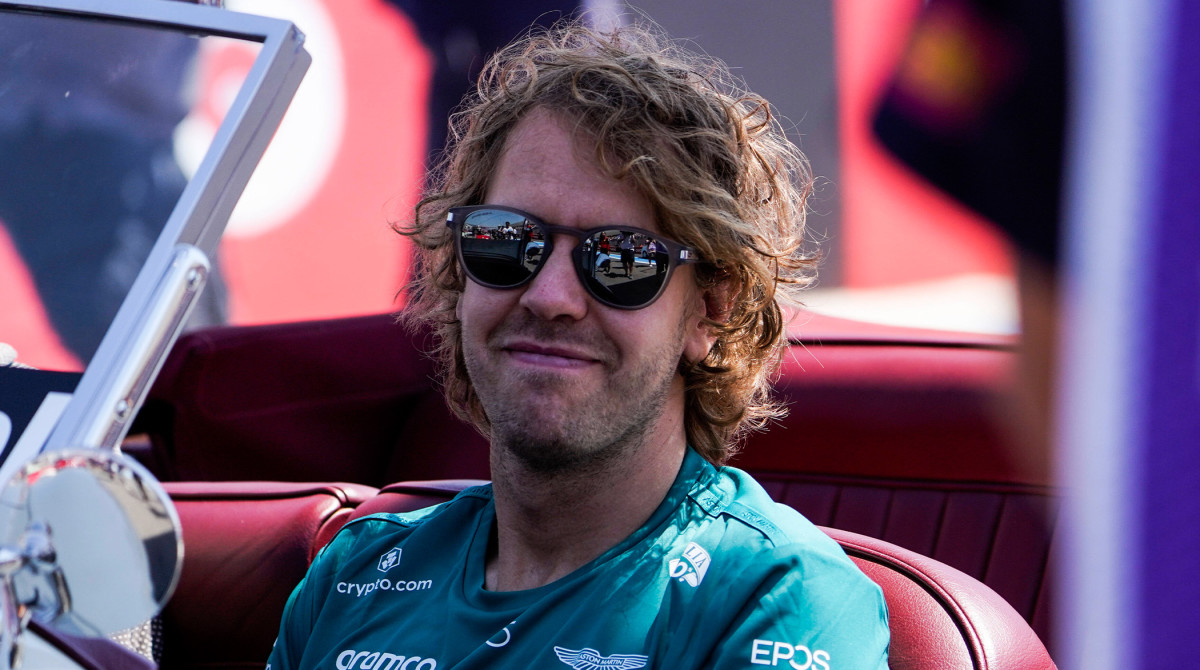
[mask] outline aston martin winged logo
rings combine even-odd
[[[631,670],[644,667],[648,661],[648,657],[641,655],[626,655],[616,654],[609,656],[603,656],[596,649],[586,648],[579,650],[573,650],[555,646],[554,650],[560,660],[575,670]]]

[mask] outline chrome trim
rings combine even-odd
[[[210,264],[205,253],[191,245],[182,244],[177,246],[170,262],[156,288],[155,292],[137,320],[143,327],[120,347],[124,355],[107,376],[108,381],[102,395],[95,397],[88,407],[89,411],[75,432],[65,436],[65,443],[81,446],[115,448],[128,430],[133,415],[144,399],[154,378],[160,370],[190,311],[207,280]]]

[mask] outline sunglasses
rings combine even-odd
[[[446,223],[454,233],[456,254],[466,275],[477,284],[494,289],[512,289],[525,285],[535,277],[554,250],[554,235],[569,235],[579,241],[570,249],[576,274],[589,295],[601,303],[614,308],[631,310],[645,308],[658,298],[667,284],[674,266],[699,261],[694,250],[658,234],[638,228],[615,226],[604,226],[585,230],[549,224],[526,212],[502,206],[482,205],[450,208]]]

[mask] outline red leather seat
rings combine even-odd
[[[954,567],[984,583],[1005,598],[1045,641],[1053,639],[1052,555],[1058,516],[1058,499],[1047,454],[1018,449],[1004,429],[1014,358],[1011,342],[994,336],[958,335],[882,328],[872,337],[864,324],[841,325],[834,319],[799,324],[811,343],[786,355],[776,391],[790,405],[790,416],[767,432],[751,436],[732,464],[750,472],[776,500],[795,508],[815,523],[882,539]]]
[[[798,320],[791,350],[785,357],[778,392],[792,406],[789,418],[766,433],[752,435],[733,464],[752,473],[776,499],[797,509],[815,523],[876,537],[954,567],[998,592],[1046,640],[1052,639],[1052,548],[1057,521],[1057,497],[1045,454],[1014,452],[1003,433],[1002,403],[1011,383],[1012,343],[1008,338],[953,335],[859,324],[810,315]],[[425,336],[400,329],[388,315],[315,322],[202,331],[180,338],[135,425],[149,437],[143,460],[163,480],[281,479],[295,481],[352,481],[377,487],[393,481],[489,476],[486,440],[449,413],[433,380]],[[415,505],[424,494],[388,487],[360,513],[375,510],[394,494]]]
[[[262,668],[273,644],[286,600],[321,547],[330,540],[357,506],[374,496],[375,488],[351,484],[317,484],[270,482],[171,482],[163,484],[175,505],[183,528],[184,556],[179,585],[162,613],[163,633],[162,668]]]
[[[1049,573],[1058,503],[1045,454],[1015,453],[1004,434],[999,409],[1011,382],[1012,338],[913,331],[804,314],[794,322],[793,345],[786,356],[777,392],[792,406],[790,416],[767,432],[751,435],[734,464],[752,473],[776,499],[797,509],[815,523],[878,537],[949,564],[990,586],[1016,608],[1045,640],[1053,638]],[[162,480],[231,480],[350,481],[376,486],[398,481],[489,476],[486,439],[449,413],[432,376],[427,337],[400,329],[389,315],[201,331],[180,338],[135,425],[149,436],[141,458]]]
[[[347,521],[369,513],[410,511],[441,502],[478,480],[399,482],[377,492],[369,487],[339,484],[299,484],[251,482],[167,484],[184,526],[185,560],[180,584],[164,613],[164,668],[260,668],[269,653],[287,597],[320,547]],[[977,580],[949,566],[884,541],[833,529],[825,529],[870,578],[882,586],[888,604],[892,636],[890,665],[893,669],[1000,670],[1043,670],[1055,667],[1039,638],[1020,615],[1001,597]]]
[[[1043,644],[1031,627],[1003,598],[979,581],[947,565],[881,540],[835,529],[822,528],[835,539],[863,572],[882,587],[888,606],[891,637],[889,665],[892,670],[1048,670],[1056,667]]]

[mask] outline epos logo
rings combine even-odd
[[[784,642],[756,639],[753,643],[750,662],[756,665],[767,665],[778,668],[781,662],[786,661],[785,667],[789,666],[796,670],[830,670],[830,654],[824,650],[813,650],[804,645],[794,645]]]

